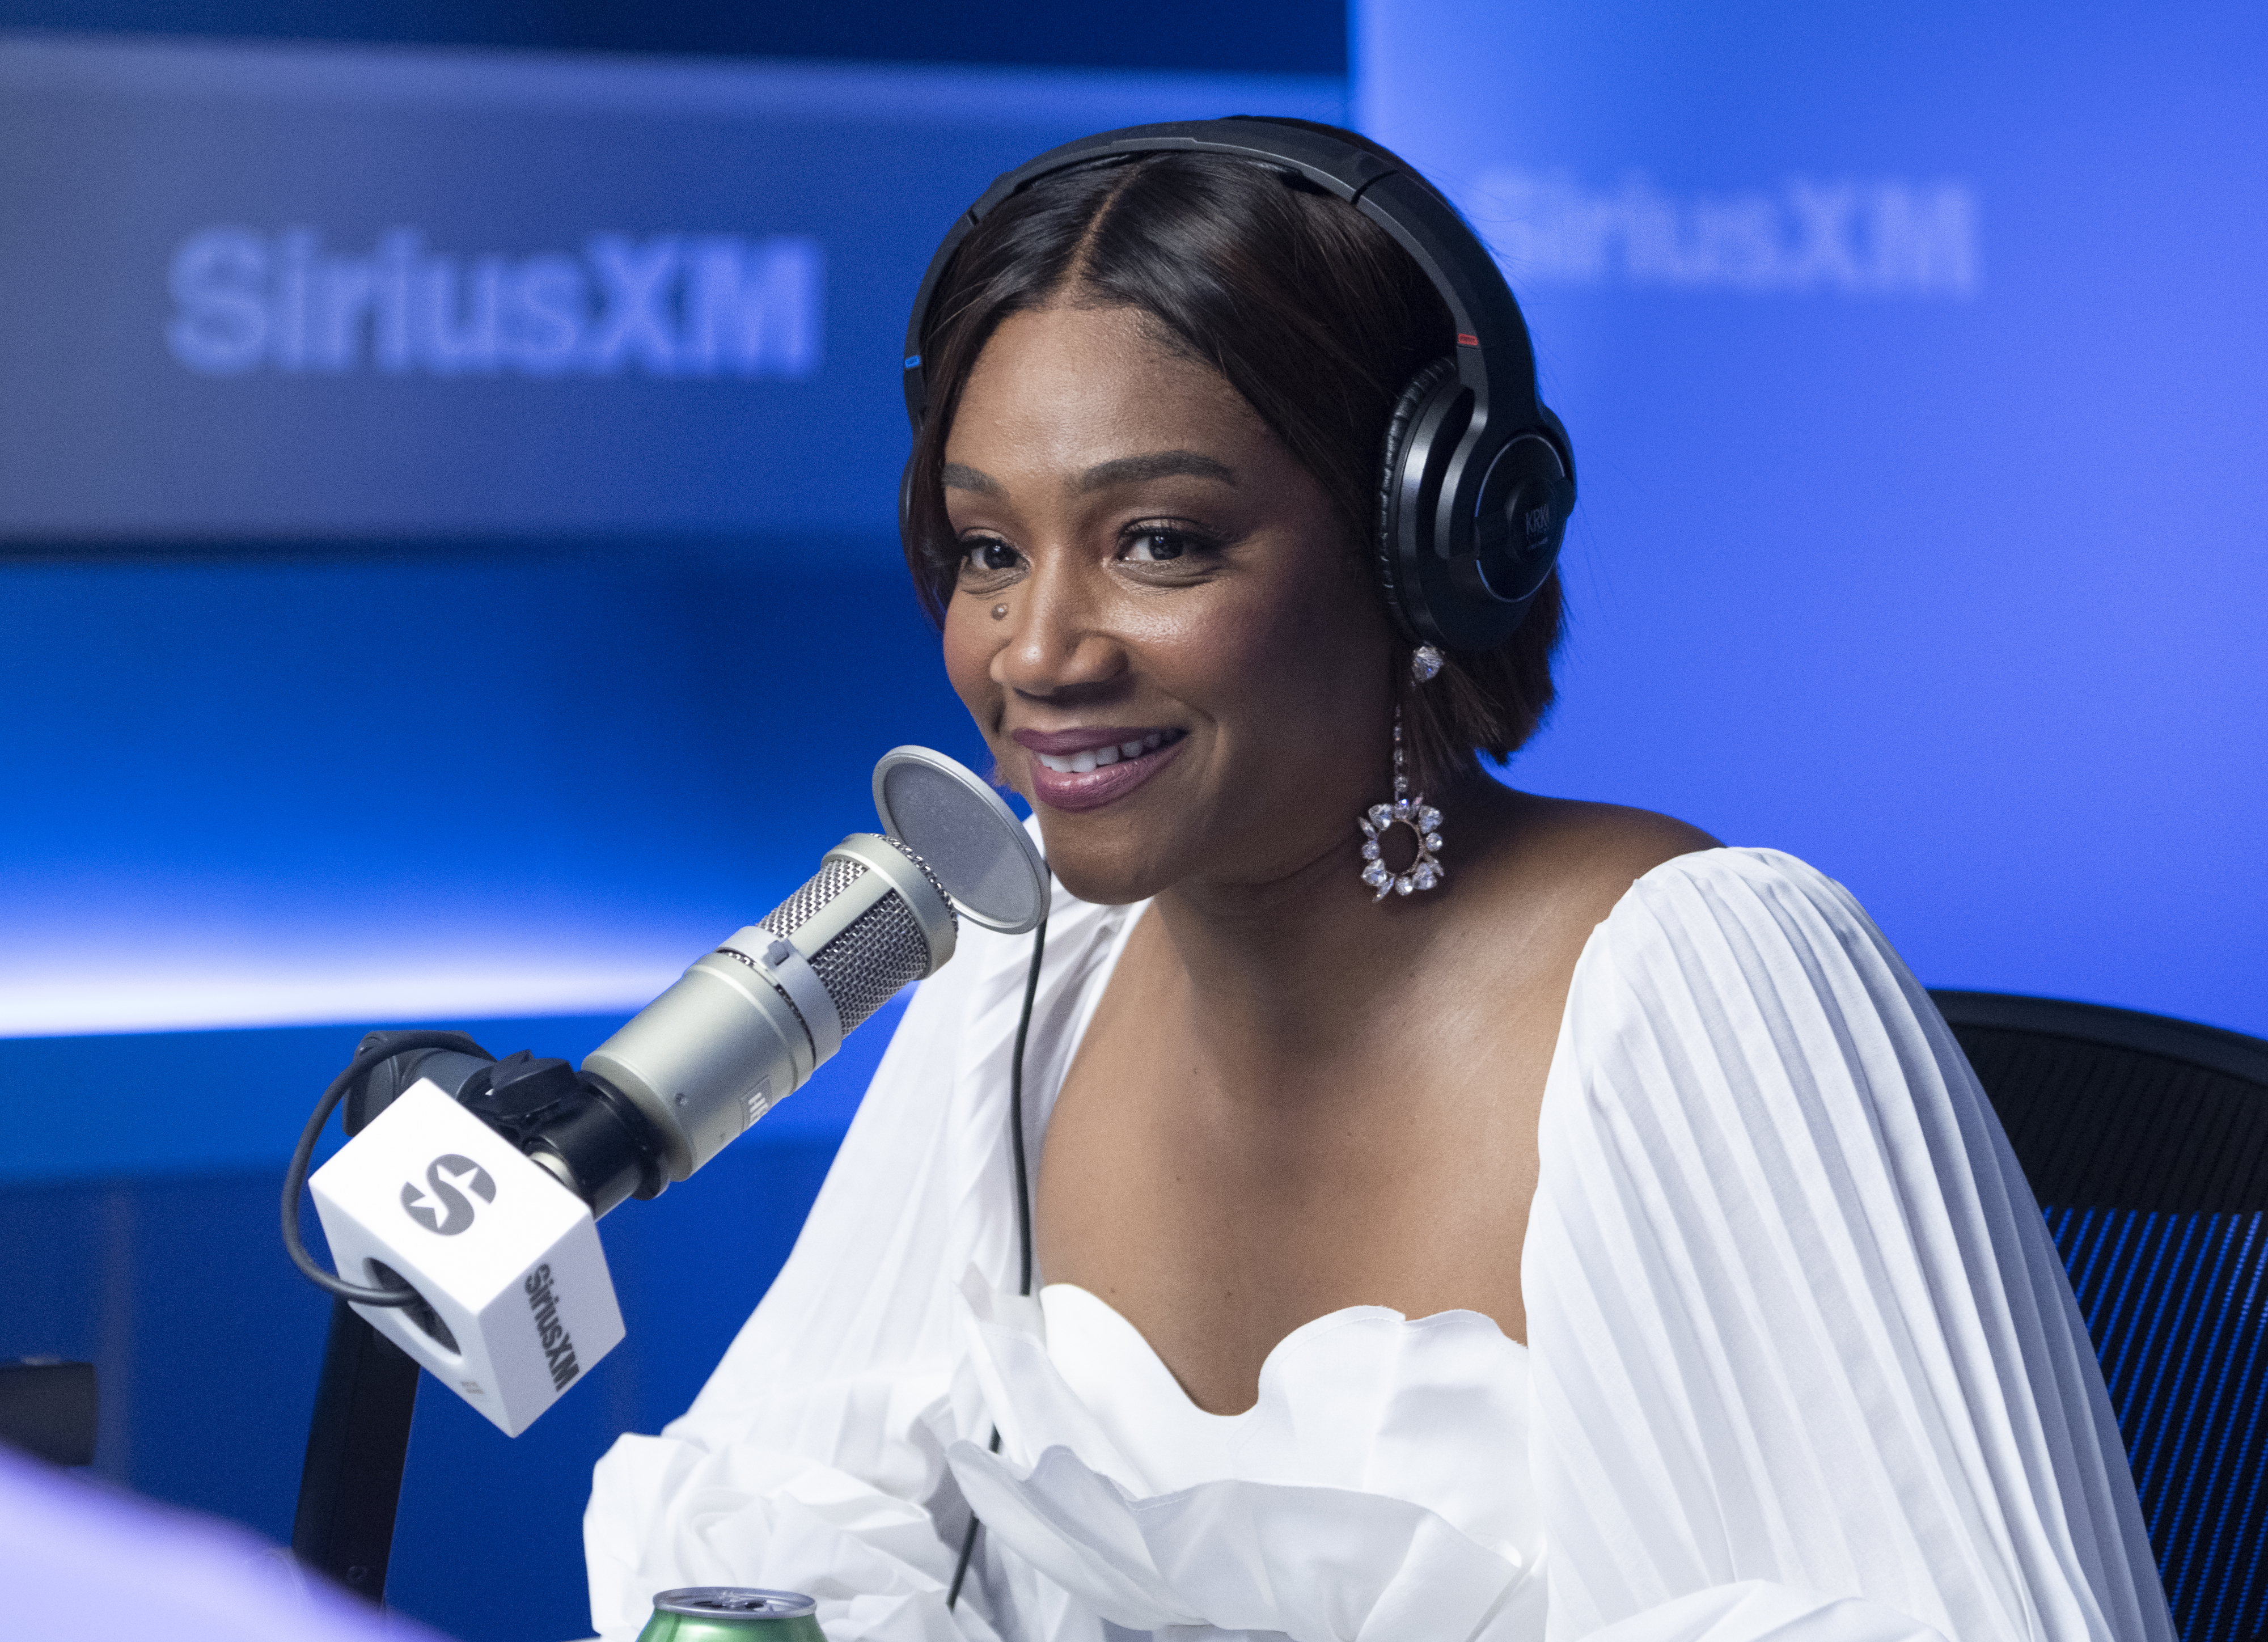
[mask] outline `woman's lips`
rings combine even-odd
[[[1012,738],[1027,748],[1034,800],[1061,811],[1090,811],[1116,801],[1152,776],[1176,755],[1186,733],[1179,729],[1113,728],[1068,732],[1018,732]]]

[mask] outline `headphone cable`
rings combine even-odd
[[[1034,1241],[1024,1118],[1023,1073],[1026,1047],[1040,978],[1048,921],[1044,913],[1035,928],[1012,1060],[1010,1107],[1012,1152],[1015,1182],[1020,1253],[1020,1296],[1031,1296],[1034,1274]],[[950,1612],[957,1604],[972,1558],[980,1523],[972,1509],[948,1593],[947,1608]],[[996,1425],[990,1439],[989,1451],[998,1454],[1002,1439]]]

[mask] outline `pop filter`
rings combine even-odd
[[[1011,934],[1027,931],[1039,924],[1049,905],[1049,880],[1045,862],[1023,827],[998,795],[974,772],[945,755],[918,746],[903,746],[886,754],[875,768],[873,784],[875,806],[885,832],[927,864],[961,914],[985,928]]]

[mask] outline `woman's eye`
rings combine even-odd
[[[964,544],[963,568],[978,574],[997,574],[1015,570],[1019,562],[1019,553],[1009,543],[995,539],[979,539]]]
[[[1133,533],[1127,540],[1124,558],[1136,562],[1165,562],[1181,558],[1196,544],[1182,532],[1160,529],[1148,529]]]

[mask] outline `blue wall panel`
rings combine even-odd
[[[887,529],[905,442],[897,382],[908,302],[938,237],[1000,169],[1096,126],[1256,108],[1332,117],[1342,107],[1335,79],[799,64],[0,36],[0,540],[292,539]]]
[[[717,939],[768,910],[843,833],[874,825],[867,772],[888,746],[917,740],[976,760],[982,747],[945,681],[935,644],[887,541],[815,538],[713,550],[635,542],[606,551],[502,554],[471,548],[402,557],[35,564],[0,568],[0,765],[11,781],[0,831],[0,1033],[591,1009],[642,1003]],[[133,1164],[32,1156],[22,1133],[0,1142],[0,1173],[83,1172],[161,1161],[139,1140]],[[214,1133],[182,1154],[201,1167],[247,1156]]]
[[[1435,174],[1496,246],[1536,335],[1544,391],[1574,435],[1583,490],[1565,563],[1572,622],[1557,718],[1510,776],[1537,789],[1666,808],[1737,843],[1789,848],[1851,885],[1926,983],[2091,998],[2268,1033],[2268,472],[2256,454],[2268,422],[2268,323],[2257,298],[2268,236],[2268,22],[2257,6],[1673,6],[1508,7],[1456,0],[1373,0],[1357,8],[1357,104],[1364,127]]]
[[[936,237],[998,169],[1097,125],[1251,107],[1335,116],[1341,83],[1299,76],[1043,72],[16,35],[0,41],[0,1035],[630,1006],[653,994],[701,946],[769,907],[843,832],[871,824],[865,772],[887,747],[917,739],[975,755],[897,563],[893,498],[906,439],[899,381],[905,308]],[[580,338],[549,366],[531,354],[538,297]],[[485,333],[486,291],[501,303],[493,357],[466,338]]]
[[[1344,0],[1245,0],[1230,9],[1203,0],[1154,0],[1140,8],[1061,4],[1061,0],[969,0],[946,8],[909,0],[837,0],[825,6],[717,5],[703,0],[644,0],[635,6],[586,0],[331,0],[317,8],[290,0],[0,0],[0,23],[11,26],[168,34],[786,58],[1278,72],[1341,76],[1347,57]]]

